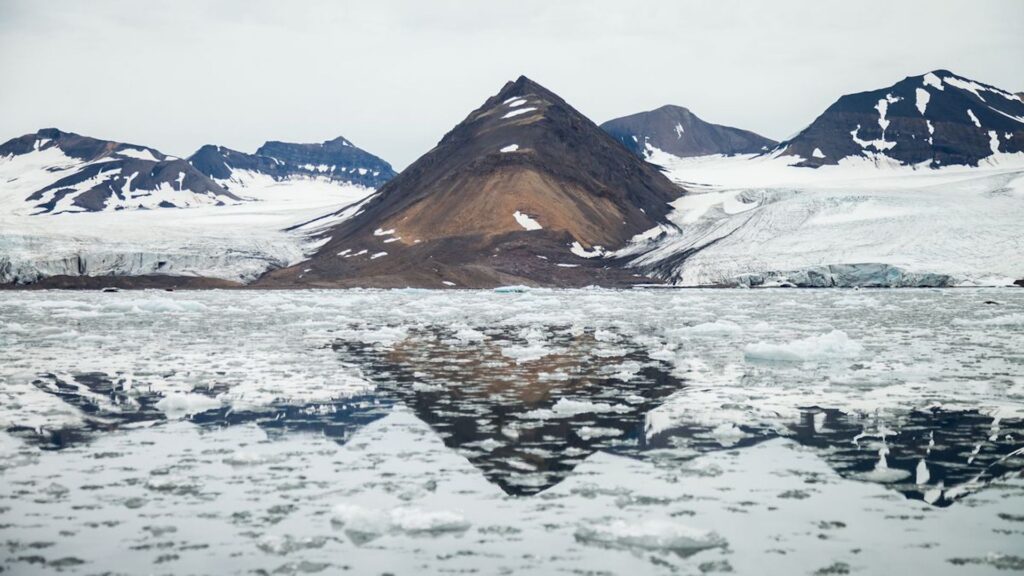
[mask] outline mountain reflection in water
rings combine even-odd
[[[659,465],[721,449],[740,449],[781,435],[813,449],[844,478],[883,483],[909,498],[944,507],[1002,477],[1024,471],[1024,458],[1017,446],[1024,426],[1020,420],[1001,420],[974,410],[931,409],[867,415],[808,404],[797,421],[770,427],[736,426],[734,436],[725,438],[711,427],[677,417],[670,426],[648,431],[646,415],[688,384],[673,375],[669,363],[651,357],[645,345],[610,331],[551,326],[541,335],[535,330],[479,330],[432,327],[413,328],[397,343],[386,345],[339,339],[332,346],[340,360],[357,365],[377,389],[365,395],[306,403],[275,402],[254,408],[236,409],[229,405],[198,411],[189,420],[205,428],[255,423],[271,435],[295,432],[320,433],[343,444],[361,427],[388,414],[396,403],[407,406],[442,438],[446,446],[468,459],[489,480],[511,495],[534,495],[562,481],[598,449],[644,459],[655,457]],[[70,375],[41,374],[33,384],[83,412],[85,426],[44,431],[23,427],[9,427],[8,432],[37,441],[42,448],[58,449],[119,428],[159,424],[168,418],[157,405],[164,397],[139,383],[129,387],[117,374],[85,373]],[[214,385],[192,391],[212,399],[226,391]]]

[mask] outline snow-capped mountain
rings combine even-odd
[[[797,156],[803,159],[797,166],[815,167],[836,164],[845,158],[867,158],[878,162],[928,166],[934,168],[951,165],[976,165],[984,159],[1024,151],[1024,99],[1019,95],[968,79],[945,70],[938,70],[918,76],[911,76],[889,87],[843,96],[834,103],[809,126],[792,138],[778,145],[773,154],[783,156]]]
[[[291,265],[304,259],[317,246],[307,229],[295,229],[296,225],[361,200],[374,190],[367,186],[390,171],[390,166],[378,159],[353,170],[355,183],[342,179],[341,170],[320,172],[321,176],[306,176],[310,171],[267,156],[212,150],[230,161],[206,165],[175,158],[148,147],[112,142],[49,129],[12,140],[0,147],[0,284],[39,284],[54,286],[95,286],[97,282],[134,286],[212,286],[251,282],[268,270]],[[351,158],[368,154],[337,141]],[[208,176],[198,167],[222,167],[226,172]],[[321,159],[335,147],[312,145],[312,149],[326,148]],[[185,206],[189,210],[149,210]]]
[[[270,273],[264,282],[271,285],[480,287],[519,283],[573,286],[594,284],[619,285],[643,280],[598,258],[604,249],[624,245],[632,236],[667,222],[668,203],[684,193],[654,166],[634,156],[593,123],[552,92],[525,77],[509,83],[454,128],[434,148],[385,185],[348,220],[323,232],[328,241],[308,263]]]
[[[181,159],[166,155],[152,148],[92,138],[49,128],[13,139],[0,146],[0,194],[9,210],[36,213],[88,212],[144,208],[188,207],[238,202],[239,198]]]
[[[635,114],[607,121],[601,125],[603,129],[640,157],[646,158],[654,148],[679,157],[687,157],[720,154],[727,155],[763,152],[774,147],[777,142],[746,130],[706,122],[686,108],[672,105],[667,105],[655,110]]]
[[[354,184],[370,188],[378,188],[396,175],[389,163],[355,146],[345,138],[340,137],[318,144],[305,144],[270,141],[261,146],[254,155],[219,146],[205,145],[188,159],[189,163],[201,172],[231,189],[244,188],[254,179],[268,177],[275,181],[302,179],[313,179],[345,184]]]

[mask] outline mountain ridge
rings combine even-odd
[[[185,160],[164,154],[150,147],[99,139],[51,128],[44,128],[36,132],[11,139],[0,146],[0,157],[6,160],[0,167],[0,180],[5,181],[5,187],[19,192],[37,213],[86,212],[140,208],[145,209],[216,204],[241,201],[238,197],[194,168]]]
[[[779,144],[771,154],[798,156],[803,159],[796,166],[813,168],[836,164],[845,158],[858,157],[880,162],[894,162],[905,165],[926,165],[933,168],[949,165],[977,166],[980,161],[999,154],[1024,152],[1024,99],[993,86],[976,82],[942,68],[920,75],[907,77],[888,87],[845,95],[836,100],[806,128],[790,139]]]
[[[610,134],[639,157],[644,158],[649,154],[652,147],[678,157],[688,157],[721,154],[726,155],[760,153],[775,146],[777,142],[750,131],[712,123],[703,120],[687,108],[669,104],[658,108],[613,119],[601,124],[601,128]]]
[[[276,181],[301,178],[318,179],[358,185],[370,188],[378,188],[397,174],[386,161],[356,146],[342,136],[319,143],[293,143],[278,141],[267,141],[252,154],[214,145],[204,145],[187,160],[202,172],[230,187],[244,184],[244,176],[255,174],[266,175]]]

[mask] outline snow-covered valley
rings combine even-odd
[[[25,202],[23,187],[0,186],[0,283],[33,283],[50,276],[127,276],[160,275],[206,277],[248,284],[268,270],[297,264],[320,244],[309,238],[320,226],[338,222],[338,218],[319,221],[314,227],[287,230],[362,200],[373,191],[366,187],[314,179],[274,180],[266,176],[238,171],[231,181],[225,181],[242,201],[226,205],[204,205],[181,209],[119,210],[35,215],[31,205]]]
[[[815,169],[792,166],[799,158],[745,155],[678,158],[652,148],[648,159],[664,168],[670,177],[692,192],[673,204],[675,211],[669,218],[678,227],[653,230],[619,253],[641,270],[680,285],[752,286],[765,285],[832,286],[919,286],[1008,285],[1024,276],[1024,158],[1005,154],[977,167],[918,168],[854,159]]]

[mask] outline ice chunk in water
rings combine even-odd
[[[608,523],[594,522],[579,526],[575,534],[577,541],[586,544],[643,551],[670,551],[685,555],[691,554],[707,549],[725,545],[725,540],[713,532],[691,527],[675,522],[664,520],[650,520],[635,522],[626,522],[621,519]]]
[[[155,406],[166,414],[170,418],[177,418],[218,408],[222,405],[220,401],[214,398],[200,394],[192,394],[172,393],[157,402]]]
[[[561,398],[549,409],[539,409],[528,412],[524,415],[525,418],[536,419],[567,418],[581,414],[595,413],[629,412],[630,408],[624,405],[575,400],[565,398]]]
[[[437,536],[447,533],[463,532],[471,526],[460,513],[444,510],[429,511],[415,507],[404,507],[388,510],[366,508],[356,505],[343,503],[336,506],[333,511],[332,523],[345,528],[346,533],[358,543],[368,541],[385,534],[396,533]]]
[[[826,334],[805,338],[782,344],[776,344],[761,342],[746,345],[744,357],[748,360],[777,361],[785,362],[824,361],[836,359],[844,359],[857,357],[863,353],[863,347],[860,343],[853,340],[844,332],[839,330],[833,330]]]

